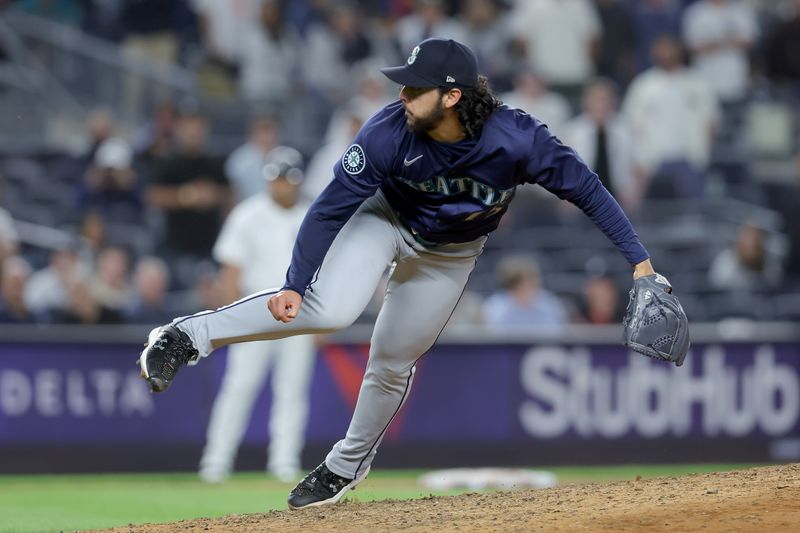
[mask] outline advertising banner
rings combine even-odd
[[[745,461],[790,460],[800,459],[800,343],[724,343],[693,346],[685,365],[679,368],[632,353],[614,345],[438,345],[420,360],[410,397],[386,432],[383,449],[404,451],[404,461],[411,465],[432,466],[443,463],[504,464],[586,463],[688,460]],[[224,350],[216,352],[196,366],[182,369],[173,387],[164,394],[149,394],[135,364],[140,348],[127,344],[0,344],[0,448],[86,446],[96,450],[106,446],[202,446],[209,413],[224,370]],[[311,411],[307,433],[309,447],[326,448],[345,435],[368,356],[368,345],[332,345],[320,349],[312,381]],[[268,441],[269,383],[254,408],[244,445],[262,446]]]

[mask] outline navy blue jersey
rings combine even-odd
[[[424,240],[436,243],[454,243],[471,241],[496,229],[518,186],[528,183],[537,184],[580,207],[616,245],[632,265],[649,257],[624,213],[599,180],[572,149],[564,145],[540,122],[524,112],[502,106],[489,117],[478,139],[451,144],[436,142],[425,134],[412,133],[407,128],[403,105],[398,101],[383,108],[365,124],[334,169],[334,179],[312,206],[300,231],[287,277],[286,287],[303,294],[322,261],[336,234],[363,201],[381,189],[389,203],[403,221]]]

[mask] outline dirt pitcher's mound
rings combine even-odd
[[[701,531],[705,532],[730,531],[796,531],[800,522],[800,465],[795,464],[727,472],[587,485],[573,485],[550,489],[464,495],[453,497],[431,497],[412,501],[346,502],[339,505],[300,511],[276,511],[265,514],[231,516],[215,519],[202,519],[159,525],[133,526],[114,531],[158,533],[195,531],[233,533],[257,531],[274,531],[284,533],[327,531],[339,533],[362,532],[436,532],[589,531]]]

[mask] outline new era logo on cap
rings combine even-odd
[[[476,86],[478,81],[478,71],[477,58],[472,50],[465,45],[450,39],[426,39],[413,49],[405,64],[397,67],[385,68],[381,70],[386,76],[396,83],[407,86],[420,88],[435,87],[448,87],[471,88]]]

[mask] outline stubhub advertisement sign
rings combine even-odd
[[[526,433],[536,438],[549,439],[569,436],[612,439],[630,436],[645,438],[697,436],[710,437],[741,437],[756,433],[774,437],[796,434],[800,417],[800,378],[796,359],[779,357],[775,345],[743,347],[707,346],[697,350],[686,368],[652,362],[633,352],[621,357],[604,357],[588,348],[534,347],[523,354],[520,370],[521,383],[527,397],[519,406],[519,420]]]
[[[616,345],[436,345],[419,363],[411,395],[387,431],[379,458],[391,457],[394,449],[404,466],[435,466],[441,464],[532,464],[699,460],[734,461],[797,460],[800,456],[800,343],[727,343],[694,345],[684,366],[680,368],[631,353]],[[224,349],[191,368],[183,368],[171,390],[161,395],[149,394],[135,364],[139,347],[131,345],[0,343],[0,451],[34,445],[38,447],[91,446],[93,450],[174,444],[194,450],[203,446],[208,416],[224,370]],[[320,350],[312,382],[311,412],[307,435],[308,446],[325,449],[344,435],[354,407],[369,350],[363,344],[331,344]],[[268,439],[269,395],[267,391],[258,398],[244,444],[262,446]]]

